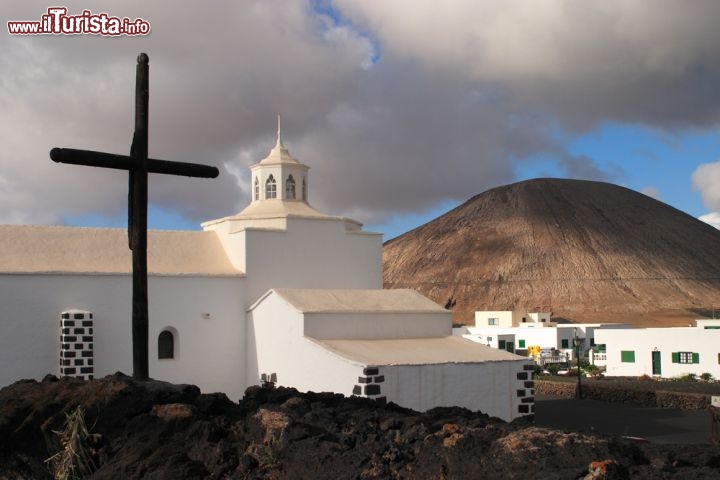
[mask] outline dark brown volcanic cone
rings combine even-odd
[[[457,208],[426,224],[385,243],[383,250],[385,288],[415,288],[443,306],[452,297],[455,301],[455,322],[473,323],[473,311],[550,308],[556,314],[580,321],[629,321],[639,324],[664,324],[659,316],[676,315],[675,323],[687,324],[687,319],[709,315],[711,306],[720,304],[720,231],[674,208],[634,191],[608,183],[558,179],[537,179],[496,188],[476,196]]]

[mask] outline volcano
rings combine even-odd
[[[668,205],[630,189],[603,182],[560,179],[534,179],[492,189],[476,196],[440,217],[385,243],[383,252],[385,288],[414,288],[442,305],[452,305],[455,323],[473,323],[475,310],[500,310],[551,311],[559,320],[582,321],[628,322],[638,326],[687,325],[691,319],[716,315],[720,301],[720,231]]]

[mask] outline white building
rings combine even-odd
[[[239,214],[203,223],[204,232],[150,231],[148,237],[150,377],[176,382],[195,383],[204,391],[222,391],[238,399],[247,387],[259,383],[262,374],[274,375],[280,385],[386,399],[419,410],[440,406],[460,405],[508,420],[533,412],[532,368],[528,360],[451,336],[451,314],[413,291],[382,291],[382,234],[364,232],[356,220],[319,213],[308,204],[308,168],[292,157],[281,142],[279,131],[277,143],[266,159],[251,167],[252,202]],[[131,371],[131,258],[125,230],[112,229],[0,225],[0,297],[3,307],[0,316],[0,386],[21,378],[42,378],[47,372],[88,377]]]
[[[511,327],[526,327],[555,326],[556,324],[551,321],[551,312],[535,312],[529,313],[519,310],[511,311],[475,311],[475,328],[494,327],[500,327],[504,328]]]
[[[606,376],[640,376],[644,375],[669,378],[692,374],[699,376],[709,372],[715,379],[720,378],[720,320],[697,320],[694,327],[649,328],[627,329],[622,331],[612,330],[601,330],[596,333],[596,340],[606,345],[607,364]]]
[[[551,321],[551,312],[499,311],[477,311],[475,315],[475,326],[460,327],[453,333],[494,348],[525,355],[530,351],[557,352],[556,358],[572,360],[576,357],[575,339],[579,342],[581,356],[586,356],[591,349],[596,351],[602,347],[596,336],[596,332],[602,329],[623,329],[631,327],[626,324],[604,323],[578,324],[560,324]]]

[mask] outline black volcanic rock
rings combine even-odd
[[[136,381],[120,374],[97,380],[21,381],[0,390],[0,479],[52,479],[44,460],[60,449],[54,430],[61,430],[65,415],[80,405],[85,409],[85,421],[94,438],[89,442],[98,468],[88,479],[313,479],[550,478],[563,479],[592,478],[718,478],[719,457],[716,446],[637,445],[630,441],[606,436],[565,432],[536,427],[526,418],[508,423],[460,408],[437,408],[423,414],[361,398],[347,398],[331,393],[301,393],[289,388],[266,389],[250,388],[238,404],[219,394],[200,394],[197,387],[153,381]],[[599,476],[589,474],[593,461]]]
[[[442,305],[455,299],[455,320],[471,324],[475,310],[496,310],[549,308],[557,314],[577,320],[603,318],[612,321],[615,314],[639,315],[665,311],[683,311],[693,318],[700,316],[720,301],[720,231],[670,206],[632,190],[608,183],[558,179],[536,179],[496,188],[478,195],[451,211],[426,224],[387,242],[384,246],[384,279],[386,288],[414,288]]]

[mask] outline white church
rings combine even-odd
[[[322,214],[308,204],[309,168],[292,157],[283,144],[278,130],[278,141],[267,157],[251,167],[252,201],[240,214],[202,223],[203,231],[148,231],[150,374],[151,378],[198,385],[204,392],[224,391],[233,401],[241,398],[245,389],[266,379],[304,391],[329,391],[384,400],[420,411],[439,406],[461,406],[507,420],[534,413],[532,361],[452,335],[451,313],[413,290],[382,290],[382,234],[365,232],[356,220]],[[132,370],[131,309],[131,253],[127,246],[127,231],[120,229],[0,225],[0,366],[0,387],[22,378],[40,379],[48,373],[89,378]]]

